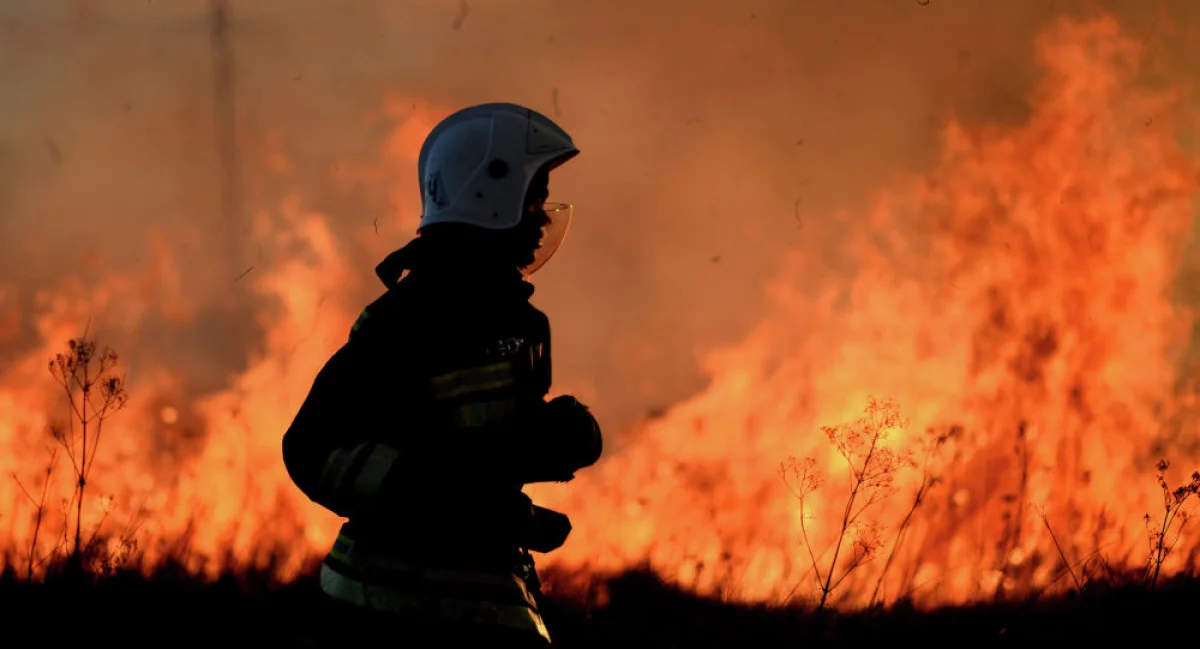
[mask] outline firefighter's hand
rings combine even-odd
[[[547,553],[559,548],[564,544],[572,529],[570,519],[564,514],[535,505],[532,505],[533,513],[529,536],[526,541],[525,547],[534,552]]]
[[[549,438],[547,441],[556,449],[556,453],[567,473],[573,475],[575,471],[593,465],[600,458],[603,448],[602,434],[598,423],[587,407],[572,396],[558,396],[547,403],[544,412],[543,428]]]

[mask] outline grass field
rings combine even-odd
[[[1006,591],[1026,593],[937,610],[919,609],[904,602],[857,613],[823,606],[825,598],[808,599],[808,608],[741,604],[696,595],[673,587],[648,570],[635,570],[601,581],[548,571],[542,574],[547,587],[542,608],[557,645],[568,647],[708,647],[859,646],[917,644],[924,646],[1060,646],[1125,638],[1164,643],[1200,606],[1200,581],[1194,549],[1175,578],[1159,571],[1191,515],[1184,508],[1200,491],[1200,472],[1178,488],[1166,480],[1167,462],[1161,461],[1156,474],[1164,505],[1161,528],[1148,526],[1151,553],[1144,569],[1129,571],[1137,562],[1102,562],[1105,571],[1067,566],[1049,588],[1062,594],[1068,575],[1077,587],[1063,595],[1027,595],[1052,591],[1028,588]],[[349,623],[330,609],[315,580],[315,564],[294,582],[276,583],[277,566],[264,565],[261,572],[228,573],[215,581],[202,580],[182,568],[188,555],[186,543],[165,556],[181,558],[154,570],[145,569],[133,536],[107,539],[97,530],[73,536],[80,528],[78,498],[69,503],[61,530],[43,532],[62,536],[52,552],[35,562],[10,552],[0,575],[0,616],[14,638],[27,633],[56,645],[119,643],[122,647],[248,645],[279,647],[336,647]],[[889,476],[897,467],[882,464],[882,432],[891,425],[894,405],[872,402],[856,427],[833,427],[826,431],[859,476]],[[77,342],[69,347],[73,356],[56,359],[67,368],[64,382],[90,358],[90,347]],[[855,556],[838,561],[836,555],[824,564],[825,576],[848,574],[861,563]],[[47,518],[48,498],[25,493],[37,513],[34,535]],[[850,492],[876,504],[872,489],[884,489],[858,478]],[[256,556],[283,557],[288,547],[264,546]],[[96,567],[96,574],[64,570],[64,566],[80,564]],[[859,543],[845,524],[840,532],[843,544]],[[124,398],[119,382],[104,392],[113,399]],[[855,444],[867,446],[867,459],[859,461]],[[74,546],[85,560],[68,564]],[[1070,563],[1065,555],[1050,559]],[[231,560],[220,565],[248,565]],[[95,381],[105,375],[87,373]]]
[[[569,596],[548,596],[542,607],[557,644],[564,647],[673,647],[900,646],[911,643],[923,646],[1072,646],[1128,639],[1148,643],[1176,644],[1169,635],[1186,632],[1187,621],[1200,604],[1200,579],[1180,578],[1164,582],[1155,590],[1109,583],[1062,598],[1015,602],[990,602],[925,612],[901,606],[870,613],[813,613],[798,609],[740,606],[697,597],[669,587],[650,573],[634,571],[607,581],[608,603],[600,607],[585,606]],[[210,584],[164,571],[149,580],[137,574],[119,574],[76,586],[62,578],[29,584],[11,571],[0,578],[0,613],[11,639],[28,634],[29,640],[4,646],[112,644],[123,647],[232,645],[236,646],[337,647],[342,621],[327,615],[313,577],[281,586],[260,575],[228,576]]]

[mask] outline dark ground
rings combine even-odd
[[[1141,588],[1108,588],[1055,600],[1014,604],[986,604],[929,612],[898,608],[875,614],[812,615],[802,611],[740,606],[695,597],[666,586],[647,573],[633,572],[609,581],[610,604],[589,610],[568,600],[549,598],[542,607],[558,646],[585,648],[614,647],[788,647],[819,646],[860,647],[912,645],[958,647],[998,646],[1025,647],[1137,641],[1141,644],[1196,646],[1191,624],[1200,618],[1200,579],[1177,579],[1151,591]],[[339,621],[326,615],[312,578],[282,587],[268,587],[262,580],[228,578],[212,584],[165,576],[148,580],[133,575],[108,578],[86,588],[71,588],[62,579],[30,585],[10,573],[0,578],[0,623],[6,628],[0,647],[110,645],[125,647],[231,646],[304,647],[338,646]],[[400,647],[399,641],[381,640],[380,647]]]

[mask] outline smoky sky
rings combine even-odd
[[[738,340],[764,313],[767,285],[790,250],[821,251],[827,231],[809,226],[839,209],[855,209],[894,174],[931,164],[939,130],[948,120],[1014,122],[1024,118],[1028,91],[1037,78],[1033,40],[1039,29],[1063,15],[1110,11],[1169,69],[1196,73],[1200,55],[1189,43],[1200,9],[1192,2],[996,0],[725,1],[721,0],[419,0],[231,0],[220,18],[213,3],[192,0],[4,1],[0,2],[0,283],[14,288],[1,297],[31,314],[37,289],[102,268],[145,268],[154,261],[148,233],[196,232],[171,250],[181,278],[172,289],[193,308],[196,317],[181,327],[147,317],[140,324],[137,353],[175,359],[197,393],[220,388],[261,341],[254,297],[237,278],[272,262],[249,242],[250,219],[293,193],[327,217],[364,279],[355,296],[365,304],[382,290],[371,277],[379,250],[402,245],[410,234],[399,222],[397,196],[417,197],[416,177],[388,170],[384,144],[397,123],[383,106],[422,102],[453,108],[484,101],[521,102],[554,117],[574,136],[583,153],[552,176],[552,199],[574,202],[577,216],[563,250],[537,277],[535,301],[553,320],[556,378],[563,386],[585,386],[605,421],[623,423],[685,397],[704,384],[697,360],[709,349]],[[0,349],[11,355],[34,340],[28,323]],[[813,282],[833,281],[853,268],[833,268]],[[287,159],[287,174],[268,173],[273,159]],[[362,246],[363,237],[383,237],[379,248]]]

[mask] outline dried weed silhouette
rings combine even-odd
[[[848,494],[843,505],[838,529],[831,548],[832,557],[826,562],[818,558],[825,553],[814,550],[807,523],[806,500],[826,483],[815,457],[790,458],[780,466],[781,477],[799,503],[801,537],[820,591],[816,609],[825,610],[833,593],[851,573],[875,558],[886,543],[884,537],[887,530],[875,519],[865,514],[897,492],[896,478],[901,472],[917,467],[910,450],[897,451],[889,442],[890,435],[906,428],[908,424],[893,401],[870,398],[862,416],[851,423],[821,427],[822,431],[844,462],[849,481]],[[882,582],[915,512],[937,481],[929,472],[926,466],[913,503],[901,524],[872,597],[873,602],[882,588]]]

